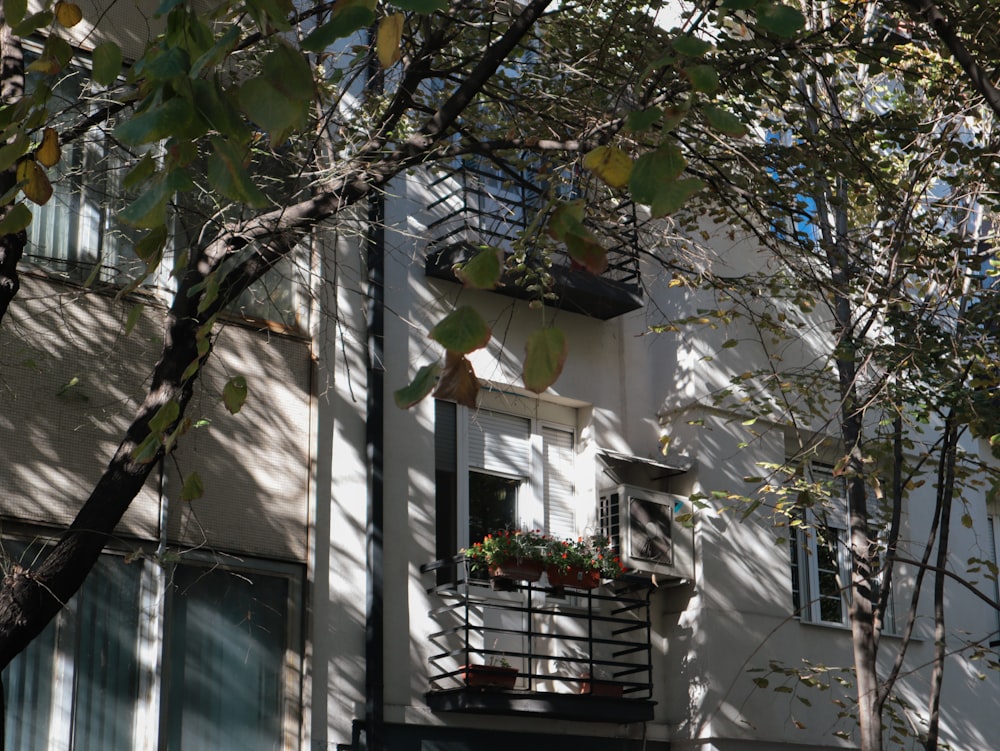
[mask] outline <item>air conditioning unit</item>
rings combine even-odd
[[[661,582],[665,579],[693,579],[693,530],[676,521],[676,517],[690,510],[690,501],[682,496],[653,491],[629,485],[622,485],[602,491],[599,495],[599,525],[602,534],[610,539],[616,548],[624,566],[632,572],[654,574]]]

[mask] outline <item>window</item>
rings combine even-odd
[[[848,626],[848,617],[852,560],[848,529],[848,512],[845,487],[842,479],[834,476],[832,465],[813,462],[806,466],[807,484],[818,490],[825,501],[816,503],[801,512],[790,539],[790,563],[793,612],[805,622]],[[881,579],[881,554],[877,552],[871,565],[878,573],[874,583],[873,598],[878,598]],[[890,596],[882,626],[887,633],[894,631],[893,603]],[[871,537],[877,542],[881,534],[881,524],[872,524]]]
[[[203,562],[183,562],[164,567],[151,561],[104,554],[80,591],[50,625],[9,667],[5,682],[7,709],[6,748],[15,751],[41,748],[112,751],[145,748],[199,750],[287,749],[286,739],[298,737],[296,676],[290,675],[286,654],[295,652],[296,579],[294,567],[279,565],[235,570]],[[8,554],[19,548],[7,543]]]
[[[440,399],[435,404],[436,501],[437,514],[438,556],[444,559],[495,530],[515,527],[540,529],[559,538],[577,535],[576,438],[576,409],[512,397],[513,402],[530,402],[536,407],[544,405],[530,414],[518,414],[485,407],[473,410]]]
[[[133,252],[134,242],[139,233],[118,221],[116,216],[124,207],[124,192],[120,183],[125,163],[120,152],[114,150],[104,129],[95,126],[79,138],[61,144],[62,158],[49,172],[54,194],[44,206],[32,206],[33,220],[28,229],[29,241],[26,258],[65,278],[82,283],[96,273],[95,279],[118,284],[140,275],[145,265]],[[96,100],[84,93],[85,82],[78,69],[70,72],[53,87],[49,103],[59,125],[67,126],[97,107]],[[29,85],[41,85],[40,81],[29,80]]]
[[[117,220],[119,214],[135,195],[127,195],[122,182],[137,157],[114,145],[106,126],[93,126],[82,136],[61,143],[61,161],[47,172],[53,187],[53,197],[43,206],[31,206],[33,218],[28,228],[26,260],[64,279],[79,283],[94,281],[123,286],[144,275],[147,265],[135,254],[135,243],[146,233]],[[229,306],[229,312],[249,319],[272,321],[301,331],[308,327],[311,237],[307,237],[287,256]],[[61,131],[97,110],[99,98],[86,90],[86,79],[77,68],[69,70],[52,89],[49,106]],[[200,240],[201,226],[183,228],[183,221],[173,221],[169,229],[174,236],[167,246],[168,257],[173,244],[190,247]],[[143,284],[147,287],[171,289],[174,283],[170,276],[170,260],[166,260]],[[154,156],[163,150],[155,144],[149,149]],[[46,85],[36,76],[28,85]],[[188,214],[200,217],[200,210]]]

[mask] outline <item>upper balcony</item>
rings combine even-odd
[[[440,626],[431,636],[430,685],[425,699],[432,711],[508,715],[532,715],[573,720],[623,723],[647,721],[653,719],[650,608],[651,584],[640,578],[607,582],[592,590],[538,583],[508,581],[504,592],[495,590],[488,579],[470,576],[463,555],[422,566],[423,574],[435,583],[427,589],[434,603],[430,615]]]
[[[467,163],[436,179],[429,187],[434,199],[427,209],[438,218],[427,227],[431,238],[425,265],[427,276],[457,282],[454,267],[470,258],[484,246],[502,249],[509,261],[514,255],[516,242],[531,243],[528,234],[539,234],[538,214],[545,209],[544,194],[535,184],[523,180],[512,183],[493,172]],[[613,217],[608,227],[590,227],[608,250],[608,268],[602,275],[595,275],[574,264],[564,250],[552,252],[547,269],[539,254],[528,253],[524,263],[531,271],[548,273],[552,280],[544,303],[569,311],[607,320],[642,307],[643,303],[638,255],[639,240],[634,203],[618,202],[608,214]],[[519,278],[524,275],[507,269],[496,292],[521,299],[538,299],[539,291]]]

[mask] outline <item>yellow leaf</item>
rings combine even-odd
[[[39,205],[44,205],[51,197],[53,189],[44,171],[34,159],[27,159],[20,162],[17,167],[17,180],[20,184],[25,195],[28,199]]]
[[[55,15],[56,19],[60,25],[66,28],[71,28],[80,22],[83,16],[80,7],[74,3],[61,1],[55,4]]]
[[[378,58],[383,69],[388,69],[401,58],[400,44],[404,21],[404,14],[397,13],[386,17],[380,21],[377,33],[376,45]]]
[[[53,128],[48,127],[44,129],[42,141],[36,151],[35,155],[38,162],[47,167],[51,167],[55,165],[60,161],[61,155],[61,151],[57,133]]]
[[[621,188],[627,186],[632,170],[633,163],[630,157],[618,148],[609,146],[601,146],[592,150],[585,155],[583,162],[584,167],[593,172],[606,183],[612,187]]]

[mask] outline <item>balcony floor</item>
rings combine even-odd
[[[598,276],[581,269],[553,266],[550,270],[554,281],[553,288],[556,298],[545,303],[560,309],[604,320],[608,320],[643,307],[642,290],[635,284],[621,282],[606,276]],[[453,267],[457,263],[463,262],[479,251],[466,243],[458,243],[430,253],[426,260],[425,271],[428,276],[458,283]],[[500,294],[521,299],[530,299],[534,293],[530,293],[506,273],[501,279],[501,284],[494,291]]]
[[[430,691],[426,695],[427,704],[433,711],[498,715],[534,715],[549,718],[581,721],[625,723],[652,721],[655,702],[650,700],[498,689],[461,687],[452,689]]]

